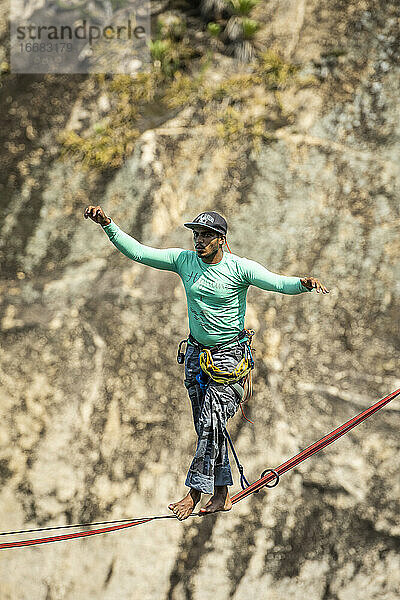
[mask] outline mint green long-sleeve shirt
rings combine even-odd
[[[195,339],[202,344],[210,347],[230,340],[243,330],[246,307],[246,299],[248,288],[252,285],[261,289],[293,295],[310,291],[301,284],[300,278],[283,276],[271,272],[257,262],[231,254],[224,253],[221,261],[216,264],[208,264],[202,261],[195,252],[178,248],[156,249],[143,245],[120,229],[113,221],[108,225],[103,227],[111,242],[125,255],[135,261],[158,269],[172,271],[180,276],[186,292],[190,332]]]

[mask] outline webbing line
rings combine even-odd
[[[136,520],[126,523],[89,531],[82,531],[74,533],[47,537],[28,540],[23,540],[12,542],[0,543],[0,549],[3,549],[19,547],[36,545],[40,544],[86,537],[127,528],[146,523],[153,520],[153,518],[146,518],[148,519]]]
[[[275,469],[269,471],[265,476],[260,478],[251,484],[246,488],[232,497],[232,503],[235,504],[253,493],[257,492],[268,484],[276,480],[276,475],[280,476],[315,454],[347,433],[366,419],[382,408],[400,394],[400,388],[399,388],[367,409],[351,419],[316,442],[312,444],[285,462]],[[157,519],[176,518],[175,515],[161,515],[130,520],[127,522],[121,522],[112,526],[88,531],[83,531],[67,534],[27,540],[23,540],[12,542],[0,543],[0,549],[7,549],[41,544],[59,541],[74,539],[121,530],[152,521]],[[19,532],[3,532],[6,534],[21,533]],[[192,513],[192,516],[199,516],[199,513]],[[74,525],[69,527],[75,527],[80,525]]]
[[[12,531],[8,531],[0,532],[0,536],[22,534],[45,531],[63,530],[68,529],[82,527],[88,527],[100,525],[107,525],[123,523],[132,523],[135,521],[150,520],[154,520],[162,518],[176,518],[175,515],[158,515],[154,516],[146,516],[133,518],[129,518],[116,520],[110,520],[98,522],[93,522],[72,524],[53,526]]]
[[[312,444],[284,463],[273,470],[280,476],[335,441],[355,427],[363,421],[382,408],[400,394],[400,388],[399,388],[364,411],[360,413],[351,419],[316,442]],[[251,494],[259,490],[267,484],[273,481],[276,477],[273,472],[269,472],[268,474],[253,483],[244,490],[243,490],[231,498],[233,505]]]
[[[224,431],[228,441],[235,460],[240,476],[240,482],[242,489],[244,489],[250,485],[247,479],[244,474],[244,469],[240,462],[233,443],[229,434],[225,426]]]

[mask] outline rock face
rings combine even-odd
[[[191,236],[180,224],[207,208],[227,215],[231,251],[259,261],[272,271],[292,275],[313,274],[331,290],[329,297],[310,293],[295,297],[250,290],[247,325],[257,330],[255,392],[247,409],[254,427],[237,415],[229,426],[248,476],[254,480],[263,469],[278,464],[399,386],[400,177],[399,114],[400,9],[397,0],[272,1],[255,9],[263,27],[259,39],[318,80],[319,84],[281,93],[280,103],[291,117],[257,148],[231,147],[205,123],[199,124],[190,106],[143,132],[122,168],[101,176],[60,157],[59,132],[71,119],[85,128],[85,95],[90,77],[3,76],[0,91],[2,110],[1,190],[0,371],[0,522],[2,530],[165,513],[167,503],[181,495],[195,440],[181,369],[175,362],[177,342],[187,335],[186,307],[181,283],[175,276],[136,264],[118,253],[98,226],[82,218],[85,205],[100,203],[122,229],[149,245],[191,247]],[[79,541],[1,552],[1,599],[11,599],[229,599],[397,600],[400,587],[399,460],[400,405],[395,401],[337,443],[284,476],[278,487],[240,502],[231,513],[213,518],[157,522],[121,533]]]

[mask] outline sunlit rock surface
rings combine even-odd
[[[138,265],[119,254],[99,227],[81,217],[86,205],[99,203],[121,228],[148,245],[191,248],[190,234],[181,224],[206,209],[221,211],[228,219],[231,251],[259,261],[272,271],[290,275],[316,275],[330,290],[330,295],[305,294],[295,297],[250,290],[247,325],[256,329],[255,394],[246,408],[255,425],[247,424],[238,413],[229,426],[248,476],[254,480],[264,468],[275,466],[399,386],[399,258],[400,129],[399,8],[397,1],[290,1],[262,3],[257,9],[263,40],[319,79],[322,84],[282,95],[282,102],[296,117],[256,150],[231,150],[206,127],[192,127],[193,113],[189,107],[142,133],[131,156],[120,170],[102,177],[60,158],[59,131],[70,123],[85,123],[84,77],[4,76],[0,87],[1,120],[0,349],[0,530],[167,513],[166,504],[182,495],[195,441],[181,367],[176,364],[176,345],[187,334],[186,305],[178,277]],[[215,518],[160,521],[108,536],[1,552],[1,599],[146,599],[191,600],[264,598],[268,600],[397,600],[400,588],[399,463],[400,408],[397,400],[335,444],[284,476],[279,486],[238,503],[231,513]]]

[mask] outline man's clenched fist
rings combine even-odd
[[[112,220],[106,216],[104,212],[100,206],[88,206],[84,212],[84,217],[92,219],[93,221],[103,226],[108,225]]]
[[[329,293],[329,290],[317,279],[313,277],[308,276],[300,279],[301,283],[310,290],[315,289],[318,294],[320,291],[324,294]]]

